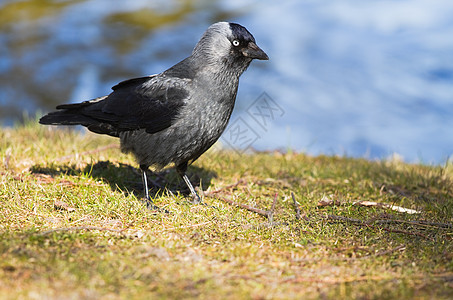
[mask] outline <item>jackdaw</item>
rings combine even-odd
[[[149,167],[159,170],[170,164],[174,164],[178,173],[186,183],[194,199],[193,203],[200,203],[201,199],[196,192],[186,174],[187,167],[212,146],[219,138],[227,125],[235,103],[240,75],[246,70],[253,59],[268,60],[267,54],[258,47],[252,34],[244,27],[235,23],[219,22],[210,26],[203,35],[190,56],[160,74],[126,80],[114,86],[112,94],[76,104],[65,104],[57,106],[58,111],[52,112],[42,117],[39,122],[46,125],[82,125],[92,132],[120,137],[121,151],[134,154],[142,171],[145,197],[152,203],[149,194],[146,173]]]

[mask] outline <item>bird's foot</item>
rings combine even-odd
[[[200,205],[208,207],[215,209],[218,209],[218,207],[211,205],[207,204],[204,202],[203,202],[201,198],[198,194],[199,193],[194,193],[196,194],[192,194],[192,199],[191,204],[196,205]],[[201,193],[203,194],[203,190]]]
[[[194,194],[192,194],[192,201],[189,201],[194,205],[200,204],[202,205],[206,205],[202,200],[200,196],[196,193]]]
[[[159,207],[160,206],[155,205],[153,201],[149,198],[144,198],[145,204],[146,202],[147,209],[160,213],[164,213],[168,214],[171,212],[167,210],[167,209]]]

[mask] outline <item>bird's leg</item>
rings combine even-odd
[[[194,199],[193,198],[193,203],[196,204],[203,202],[195,190],[186,174],[183,174],[182,177],[186,184],[189,188],[192,195]]]
[[[187,169],[187,162],[175,166],[178,173],[182,178],[185,182],[189,189],[192,195],[193,199],[192,203],[194,204],[198,204],[202,203],[202,200],[195,190],[189,179],[185,173]]]
[[[142,165],[141,164],[140,168],[142,171],[142,176],[144,188],[144,194],[146,199],[152,203],[153,203],[152,199],[150,199],[149,195],[149,191],[147,177],[146,173],[147,169],[147,167]]]
[[[148,166],[144,165],[140,165],[140,168],[142,172],[142,176],[144,188],[144,194],[146,199],[147,207],[149,209],[161,211],[161,208],[157,207],[159,206],[154,205],[153,200],[150,198],[149,193],[148,185],[148,181],[146,173],[147,169],[148,171]],[[163,211],[169,213],[167,212],[169,211],[165,210]]]

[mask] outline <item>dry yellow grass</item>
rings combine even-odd
[[[376,161],[326,156],[312,157],[302,154],[261,153],[241,154],[229,151],[211,150],[188,169],[194,182],[200,182],[206,192],[204,198],[207,206],[190,206],[184,196],[176,192],[184,186],[172,170],[153,178],[161,184],[169,183],[166,190],[154,190],[155,203],[172,212],[168,214],[149,211],[142,200],[141,181],[132,158],[120,153],[114,139],[93,134],[38,126],[31,120],[25,125],[12,129],[0,129],[0,297],[5,299],[28,298],[81,298],[85,299],[116,298],[284,299],[349,299],[353,298],[376,299],[451,298],[453,294],[453,251],[452,238],[453,194],[451,165],[439,166],[411,165],[396,161]],[[419,210],[421,214],[408,214],[377,207],[365,207],[354,205],[357,200],[375,201]],[[217,199],[221,197],[269,212],[277,194],[272,224],[267,217]],[[296,198],[302,217],[297,220],[291,192]],[[317,202],[323,198],[333,200],[333,205],[319,207]]]

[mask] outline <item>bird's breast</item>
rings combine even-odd
[[[194,92],[188,100],[184,110],[190,117],[185,116],[184,120],[188,122],[187,127],[191,129],[187,132],[198,136],[201,144],[206,144],[210,146],[218,139],[225,129],[227,125],[234,107],[237,91],[237,81],[231,80],[222,85],[216,84],[203,83],[197,88],[193,88]]]

